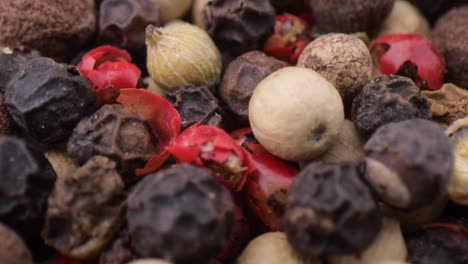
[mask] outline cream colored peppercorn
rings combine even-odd
[[[249,104],[249,119],[252,130],[257,140],[271,153],[286,160],[297,161],[311,160],[319,156],[329,149],[339,132],[344,121],[344,115],[343,104],[339,94],[333,85],[318,73],[309,69],[297,67],[285,67],[270,75],[261,82],[255,89]]]
[[[378,34],[380,36],[388,34],[405,33],[414,33],[424,35],[428,35],[430,31],[429,23],[422,13],[418,9],[407,1],[403,0],[396,0],[392,11],[383,24]]]

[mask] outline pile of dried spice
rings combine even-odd
[[[0,0],[0,238],[0,264],[463,264],[468,261],[468,0],[22,0]]]

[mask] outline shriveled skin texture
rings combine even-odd
[[[182,130],[196,123],[213,126],[221,126],[223,119],[223,110],[219,104],[219,100],[215,97],[207,86],[202,86],[200,87],[189,87],[180,89],[174,92],[168,93],[165,96],[168,101],[176,108],[180,115],[182,123]]]
[[[21,139],[14,137],[1,135],[0,141],[0,222],[8,225],[13,228],[24,237],[25,235],[34,237],[39,234],[41,228],[47,205],[47,200],[53,188],[56,178],[55,172],[50,164],[41,152],[29,146]]]
[[[361,179],[365,171],[365,165],[361,162],[327,163],[316,162],[309,165],[301,171],[297,177],[289,194],[284,223],[289,242],[302,257],[308,258],[333,254],[344,255],[360,254],[369,247],[379,232],[382,225],[382,221],[377,203],[374,199],[370,190]]]
[[[244,123],[248,123],[248,106],[254,90],[261,81],[269,75],[281,68],[286,67],[287,63],[266,55],[262,52],[258,51],[252,51],[243,54],[230,63],[226,69],[219,89],[219,94],[221,98],[226,104],[230,111],[237,115]]]
[[[359,93],[363,86],[367,84],[371,79],[373,66],[372,65],[372,58],[364,42],[353,36],[345,34],[335,33],[330,33],[322,36],[316,39],[305,48],[298,60],[298,66],[308,68],[314,70],[319,73],[332,83],[339,92],[345,104],[345,109],[350,110],[353,98]]]
[[[62,254],[82,259],[94,257],[109,243],[115,233],[119,228],[123,211],[123,205],[126,197],[124,191],[124,184],[115,169],[116,163],[107,158],[100,156],[95,156],[72,174],[59,178],[49,199],[45,226],[43,232],[43,237],[47,244],[57,249]]]
[[[358,94],[353,102],[351,114],[351,119],[356,125],[359,131],[363,137],[370,137],[374,131],[383,125],[393,122],[397,122],[409,119],[417,118],[430,119],[431,113],[428,100],[423,96],[418,88],[411,79],[399,76],[382,76],[373,80],[364,86],[363,90]]]
[[[29,250],[20,237],[12,230],[0,223],[0,236],[2,240],[0,244],[0,263],[7,264],[33,264],[32,256]]]
[[[43,55],[61,60],[70,58],[81,48],[88,43],[95,31],[96,18],[94,12],[89,11],[90,7],[88,1],[78,0],[71,0],[67,1],[59,0],[2,0],[0,3],[0,23],[2,26],[0,29],[0,43],[13,47],[18,47],[22,45],[27,47],[39,50]]]
[[[395,0],[381,0],[377,1],[373,0],[349,0],[345,1],[341,0],[308,0],[312,8],[314,17],[316,21],[318,29],[321,33],[339,32],[344,33],[348,33],[365,32],[369,34],[375,33],[379,28],[391,11]]]
[[[67,67],[48,58],[41,57],[29,60],[22,64],[18,72],[11,80],[7,86],[5,94],[5,103],[15,122],[27,135],[44,144],[52,144],[67,140],[80,120],[94,112],[97,108],[97,97],[93,88],[85,78],[81,76],[77,69],[72,67]]]
[[[192,263],[206,263],[220,251],[229,238],[234,218],[234,205],[229,191],[219,184],[208,170],[198,168],[188,164],[179,164],[172,167],[147,176],[133,189],[128,199],[127,221],[131,239],[131,245],[134,251],[142,258],[163,258],[179,264]]]
[[[433,119],[440,123],[448,126],[457,120],[468,116],[468,90],[466,90],[450,83],[448,84],[444,84],[440,90],[436,91],[423,91],[422,94],[427,97],[430,103]]]
[[[4,92],[8,83],[14,75],[15,75],[19,68],[19,64],[18,63],[13,57],[6,54],[4,54],[0,49],[0,92]]]
[[[273,31],[275,23],[275,11],[269,0],[212,0],[204,7],[204,16],[205,28],[212,38],[221,52],[223,59],[223,64],[226,65],[238,56],[249,51],[262,49],[264,43]]]
[[[85,163],[91,158],[96,155],[100,155],[105,156],[113,160],[117,163],[117,169],[127,184],[135,180],[134,173],[135,169],[143,167],[150,158],[158,150],[158,140],[146,121],[136,112],[128,108],[121,105],[105,105],[93,115],[84,119],[78,124],[69,141],[67,149],[69,155],[80,165]]]
[[[415,209],[423,207],[432,203],[442,195],[446,194],[448,184],[452,175],[454,160],[451,143],[438,124],[427,120],[419,119],[413,119],[401,122],[388,124],[378,129],[366,144],[364,150],[367,158],[379,162],[392,172],[396,178],[388,179],[391,181],[396,181],[401,182],[409,194],[409,199],[403,203],[387,199],[387,193],[398,192],[390,188],[383,188],[379,185],[373,185],[373,178],[381,178],[383,171],[375,175],[372,173],[367,173],[368,180],[379,197],[392,206],[404,209]]]
[[[147,24],[160,25],[160,7],[152,0],[103,0],[100,7],[99,28],[99,40],[103,43],[108,43],[123,47],[123,48],[138,52],[145,48],[145,29]]]
[[[446,76],[446,81],[451,82],[465,89],[468,89],[468,45],[466,45],[466,39],[468,39],[468,27],[466,26],[468,23],[468,6],[463,6],[451,10],[441,17],[438,20],[431,34],[432,40],[439,49],[443,55],[445,60],[447,71]]]

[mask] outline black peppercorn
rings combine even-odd
[[[146,26],[150,24],[155,25],[160,25],[160,10],[155,1],[151,0],[103,0],[100,5],[99,32],[99,39],[101,43],[106,43],[116,45],[137,52],[145,49],[145,32]]]
[[[156,136],[152,131],[149,125],[138,113],[131,109],[121,105],[105,105],[90,117],[85,118],[78,124],[69,140],[67,150],[71,158],[81,165],[85,163],[91,158],[96,155],[106,156],[116,162],[118,171],[126,183],[130,183],[135,179],[134,172],[137,168],[142,168],[150,158],[158,150],[158,140]]]
[[[187,164],[178,164],[173,167],[145,177],[133,190],[129,196],[128,201],[127,222],[129,227],[132,248],[140,257],[160,257],[178,263],[206,263],[219,252],[229,238],[234,218],[234,205],[229,191],[219,184],[208,170],[203,169]]]
[[[365,32],[371,34],[377,31],[390,13],[394,4],[394,0],[349,0],[345,1],[341,0],[309,0],[318,29],[322,33],[329,33],[333,32],[348,33]]]
[[[433,42],[439,49],[443,55],[446,63],[447,72],[446,75],[446,80],[460,86],[465,89],[468,89],[468,77],[465,70],[468,69],[468,59],[467,61],[468,47],[465,40],[468,38],[468,30],[467,26],[468,20],[468,4],[451,10],[438,19],[436,24],[431,34]]]
[[[63,254],[77,258],[86,259],[95,256],[108,244],[118,230],[123,210],[123,203],[125,199],[124,185],[119,175],[115,169],[116,164],[107,158],[100,156],[95,156],[84,165],[71,174],[58,178],[53,191],[48,201],[48,207],[43,236],[44,240]]]
[[[249,102],[255,89],[260,82],[269,75],[282,68],[287,66],[287,63],[281,61],[267,55],[259,51],[251,51],[240,56],[230,63],[226,69],[219,89],[219,94],[221,98],[226,104],[230,111],[240,118],[243,123],[248,123],[248,110]]]
[[[366,174],[366,179],[375,192],[382,201],[394,207],[405,209],[417,209],[431,204],[447,193],[447,187],[451,177],[453,169],[454,159],[450,140],[444,133],[437,123],[421,119],[413,119],[395,123],[390,123],[378,129],[365,145],[364,149],[368,170]]]
[[[243,53],[253,50],[258,50],[262,48],[264,43],[273,31],[275,23],[275,11],[269,0],[212,0],[204,8],[204,23],[207,31],[213,39],[215,43],[220,50],[223,57],[223,63],[225,65]]]
[[[9,135],[14,133],[14,124],[10,114],[4,102],[4,97],[2,93],[0,91],[0,135]]]
[[[4,225],[0,224],[0,236],[2,240],[0,244],[0,263],[5,264],[33,264],[32,256],[29,250],[22,240],[15,232]]]
[[[53,188],[56,177],[52,167],[43,154],[22,140],[16,137],[0,135],[0,221],[10,226],[23,236],[33,236],[39,232],[45,213],[48,197]]]
[[[292,246],[303,258],[311,258],[331,254],[344,255],[361,253],[373,242],[381,228],[382,222],[377,203],[374,199],[369,188],[364,183],[361,178],[365,171],[365,166],[363,162],[330,163],[323,163],[317,162],[309,165],[301,171],[295,180],[289,194],[284,221],[285,231]]]
[[[77,123],[84,117],[94,112],[97,106],[97,100],[96,93],[84,77],[80,76],[79,72],[74,68],[61,65],[48,58],[36,58],[25,62],[20,67],[19,71],[8,84],[5,95],[5,102],[14,120],[27,135],[44,144],[52,144],[67,139],[72,132]]]
[[[431,113],[428,101],[421,93],[421,92],[411,79],[400,76],[382,76],[373,80],[366,85],[353,101],[351,114],[351,118],[357,127],[362,136],[369,137],[378,128],[388,123],[401,121],[414,118],[420,118],[427,119],[431,118]]]
[[[212,94],[208,87],[204,86],[199,87],[193,87],[183,88],[171,93],[166,94],[166,99],[176,108],[180,115],[181,118],[182,130],[196,123],[214,126],[220,126],[223,121],[223,109],[220,107],[218,99]]]
[[[5,54],[2,52],[0,52],[0,92],[4,92],[8,83],[10,82],[11,78],[15,75],[18,70],[19,66],[19,64],[12,56]]]

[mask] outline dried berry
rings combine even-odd
[[[345,111],[349,112],[354,98],[361,90],[363,86],[371,80],[372,68],[372,58],[364,42],[356,37],[349,35],[337,33],[330,33],[322,36],[316,39],[309,44],[302,53],[298,61],[298,66],[308,68],[314,70],[323,76],[334,85],[339,92],[345,105]]]
[[[435,91],[423,91],[422,94],[427,97],[431,107],[432,116],[434,120],[441,123],[445,125],[449,125],[458,119],[468,116],[468,91],[453,84],[449,83],[442,86],[441,90]]]
[[[442,263],[447,264],[451,264],[468,263],[468,229],[464,226],[460,224],[450,223],[437,223],[432,225],[425,227],[423,232],[407,239],[407,243],[409,254],[409,261],[413,264],[438,264]]]
[[[237,192],[241,191],[244,186],[248,176],[256,170],[255,166],[250,155],[236,143],[232,137],[223,130],[216,127],[201,125],[194,125],[180,134],[172,145],[168,147],[168,151],[172,154],[179,163],[188,163],[209,168],[212,172],[218,181],[231,190]]]
[[[5,104],[4,100],[4,96],[0,91],[0,135],[9,135],[14,133],[14,124],[10,114]]]
[[[216,259],[223,260],[228,260],[238,256],[240,252],[248,242],[251,238],[251,229],[247,218],[242,208],[239,204],[241,202],[235,202],[235,212],[234,223],[232,227],[232,231],[228,241],[224,248],[220,251],[216,257]]]
[[[66,59],[72,56],[91,40],[95,30],[96,19],[94,11],[90,10],[90,6],[88,1],[78,0],[69,1],[51,0],[44,0],[40,1],[32,0],[5,0],[0,2],[0,23],[2,26],[0,29],[0,42],[8,46],[15,47],[23,46],[39,50],[45,56],[57,59]]]
[[[108,157],[117,163],[117,170],[123,178],[126,183],[130,183],[134,178],[136,168],[144,167],[147,162],[158,149],[158,140],[147,122],[135,111],[127,107],[120,105],[105,105],[90,117],[84,119],[78,124],[71,137],[68,143],[68,153],[79,164],[84,164],[95,155],[100,155]]]
[[[44,217],[47,204],[47,199],[53,188],[56,177],[52,167],[42,153],[35,149],[19,138],[7,136],[0,136],[0,169],[1,173],[0,178],[0,222],[4,223],[10,226],[23,236],[35,236],[39,231]]]
[[[428,20],[424,16],[414,5],[409,2],[405,0],[395,0],[395,3],[391,12],[381,27],[377,35],[380,36],[388,34],[405,33],[416,33],[421,35],[426,36],[430,33],[430,26]]]
[[[65,140],[69,137],[77,123],[83,118],[94,112],[96,108],[96,95],[89,83],[72,67],[66,67],[57,63],[50,59],[46,58],[35,58],[22,64],[20,70],[10,82],[7,87],[5,95],[5,102],[14,120],[27,135],[44,144],[52,144],[60,141]]]
[[[440,52],[430,41],[420,34],[390,34],[379,37],[369,45],[369,49],[376,55],[376,59],[380,69],[380,72],[386,75],[393,75],[395,74],[411,78],[422,90],[438,90],[442,85],[444,80],[445,66],[444,58]]]
[[[22,240],[15,232],[4,225],[0,224],[0,236],[2,239],[2,243],[0,243],[0,263],[7,264],[33,264],[32,256],[29,250]]]
[[[171,0],[151,0],[154,2],[159,6],[160,6],[161,12],[161,18],[163,23],[166,23],[170,21],[178,19],[182,19],[185,14],[191,8],[193,0],[175,0],[177,1]]]
[[[416,209],[429,205],[445,194],[453,169],[453,154],[450,142],[442,130],[436,123],[421,119],[412,119],[396,123],[392,123],[382,126],[374,133],[364,147],[368,171],[366,179],[380,199],[391,206],[404,209]]]
[[[304,168],[297,177],[289,194],[284,224],[288,239],[293,248],[303,257],[312,257],[332,254],[343,255],[359,254],[365,251],[372,243],[380,230],[382,224],[377,203],[374,199],[370,190],[360,178],[365,174],[365,165],[361,162],[347,162],[343,163],[313,163]]]
[[[327,162],[334,162],[349,161],[358,160],[363,154],[364,142],[359,134],[355,125],[351,120],[345,120],[341,129],[333,144],[327,152],[318,158],[319,160]]]
[[[225,66],[231,61],[242,54],[249,51],[261,49],[267,39],[273,31],[275,23],[275,11],[269,0],[213,0],[208,3],[204,9],[204,16],[205,28],[212,38],[221,52]]]
[[[206,86],[199,87],[191,87],[183,88],[174,92],[166,94],[165,96],[168,100],[177,110],[181,117],[183,130],[196,123],[213,126],[220,126],[223,121],[223,109],[221,108],[218,100]]]
[[[466,57],[468,53],[468,46],[464,40],[468,38],[468,27],[466,27],[468,20],[468,6],[466,5],[451,10],[439,18],[432,32],[432,39],[434,43],[439,49],[443,55],[447,66],[446,80],[464,88],[468,88],[468,76],[465,71],[468,67],[468,61]]]
[[[203,86],[207,86],[213,88],[218,85],[222,70],[221,57],[218,49],[213,41],[205,31],[191,24],[185,23],[172,23],[160,28],[149,25],[146,30],[147,52],[147,67],[150,75],[157,85],[166,90],[171,91],[190,86],[194,87]]]
[[[429,103],[411,79],[400,76],[381,76],[369,82],[357,96],[353,102],[351,117],[362,136],[369,137],[376,130],[383,125],[388,123],[401,121],[414,118],[419,118],[430,119],[431,115]]]
[[[133,190],[128,199],[127,222],[129,226],[132,248],[140,257],[159,257],[179,263],[206,263],[209,259],[217,254],[229,237],[234,218],[234,205],[229,192],[217,183],[209,171],[186,164],[181,164],[145,177]]]
[[[0,51],[0,92],[4,92],[6,88],[7,85],[13,77],[17,72],[19,68],[19,64],[12,56],[5,54],[4,53]]]
[[[381,0],[377,1],[373,0],[351,0],[346,1],[338,0],[309,0],[311,6],[313,11],[313,15],[316,20],[318,30],[322,33],[340,32],[345,33],[366,32],[371,34],[377,31],[391,11],[395,0]]]
[[[338,134],[344,120],[343,103],[339,94],[333,85],[317,72],[309,69],[298,67],[285,67],[268,76],[257,86],[249,103],[249,120],[255,137],[267,151],[280,158],[293,161],[311,160],[323,154],[331,145]]]
[[[130,246],[130,237],[128,236],[128,232],[125,231],[114,241],[111,247],[104,251],[101,255],[99,259],[99,264],[127,264],[131,261],[136,258],[133,253]]]
[[[74,161],[71,158],[66,152],[66,150],[67,149],[63,150],[57,148],[57,149],[48,150],[45,154],[46,157],[51,164],[58,178],[62,177],[66,177],[67,175],[72,173],[78,168]]]
[[[81,259],[88,259],[98,254],[108,244],[119,227],[123,209],[123,201],[125,200],[124,185],[119,175],[115,169],[116,163],[107,158],[100,156],[95,156],[72,174],[58,178],[53,191],[49,198],[47,214],[43,233],[43,237],[47,244],[51,245],[61,253],[68,256]]]
[[[259,51],[251,51],[240,56],[229,64],[224,73],[221,84],[219,88],[219,94],[221,98],[226,104],[229,110],[241,119],[241,122],[248,123],[248,105],[254,91],[258,84],[269,75],[283,67],[287,67],[287,64],[272,57],[266,55]]]
[[[156,25],[160,25],[160,9],[156,2],[151,0],[105,0],[101,2],[100,8],[99,29],[99,38],[100,42],[116,45],[130,50],[138,52],[145,48],[145,30],[147,25],[151,24]]]
[[[454,169],[453,173],[448,189],[448,193],[451,200],[459,204],[468,205],[468,116],[463,119],[458,120],[446,130],[446,134],[450,136],[453,144],[453,151],[455,159]]]

